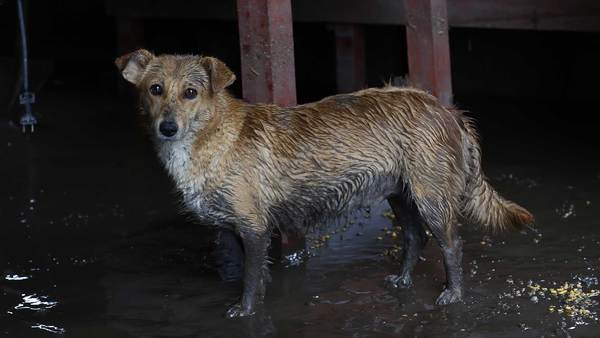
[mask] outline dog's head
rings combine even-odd
[[[145,49],[141,49],[117,58],[115,62],[123,77],[136,86],[139,91],[142,111],[150,116],[152,132],[161,140],[179,140],[191,130],[202,129],[211,118],[214,112],[212,108],[216,98],[227,87],[235,81],[235,76],[229,68],[221,61],[215,58],[190,55],[162,55],[156,56]]]

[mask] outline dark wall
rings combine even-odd
[[[598,101],[596,80],[600,77],[600,34],[472,29],[450,29],[451,53],[454,92],[459,101],[472,97],[495,97],[516,100],[539,100],[543,101],[572,100]],[[102,1],[71,1],[30,1],[28,10],[31,54],[34,82],[43,91],[52,87],[101,88],[112,92],[116,86],[116,75],[112,61],[117,56],[115,18],[107,16]],[[227,62],[235,72],[239,74],[239,48],[236,22],[214,21],[197,21],[189,19],[143,19],[144,46],[159,53],[196,53],[218,56]],[[294,26],[298,97],[301,103],[335,93],[335,39],[330,25],[302,23]],[[405,31],[403,27],[383,26],[365,26],[367,75],[369,85],[379,85],[393,76],[404,75],[407,71]],[[0,71],[1,105],[7,101],[7,94],[14,88],[17,50],[17,28],[15,1],[2,1],[0,5]],[[239,80],[232,90],[238,95],[241,90]]]
[[[548,32],[500,30],[453,29],[450,31],[453,83],[455,91],[458,95],[471,95],[550,100],[598,100],[596,79],[600,78],[600,66],[596,60],[600,60],[600,33]]]

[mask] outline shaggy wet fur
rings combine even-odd
[[[200,219],[235,230],[242,239],[245,253],[244,289],[241,301],[226,312],[230,317],[251,315],[264,296],[268,272],[265,259],[272,229],[304,232],[310,226],[339,216],[355,208],[379,199],[387,199],[398,219],[404,219],[404,258],[399,275],[392,275],[385,280],[394,287],[410,287],[412,270],[427,239],[423,227],[430,229],[442,249],[447,276],[446,287],[436,302],[441,305],[459,301],[462,296],[461,242],[456,233],[457,217],[463,216],[490,229],[497,230],[533,223],[533,216],[521,207],[500,197],[484,178],[481,168],[481,153],[473,126],[461,112],[445,108],[432,96],[418,89],[388,86],[328,97],[318,102],[285,108],[264,104],[250,104],[231,97],[225,89],[236,78],[224,63],[214,58],[189,55],[181,56],[169,55],[155,56],[144,49],[116,59],[116,63],[125,78],[136,85],[140,92],[142,112],[148,116],[159,156],[181,193],[186,206]],[[168,138],[161,134],[159,126],[165,120],[175,121],[179,127],[176,135]],[[152,95],[148,88],[157,83],[162,89],[161,95]],[[183,93],[191,87],[199,94],[190,100]]]

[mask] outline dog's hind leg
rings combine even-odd
[[[462,241],[457,235],[453,225],[452,228],[446,233],[432,231],[435,237],[440,244],[443,254],[446,273],[446,285],[444,290],[436,300],[436,305],[445,305],[457,302],[462,299],[463,287],[462,255]]]
[[[419,210],[420,215],[431,231],[434,237],[440,245],[443,255],[446,274],[446,284],[445,289],[437,299],[436,304],[441,305],[445,305],[457,302],[461,300],[463,291],[462,260],[462,241],[458,236],[456,230],[456,222],[455,209],[450,196],[436,196],[431,194],[426,197],[422,196],[414,198]],[[427,190],[430,192],[436,190]]]
[[[404,288],[412,286],[411,274],[420,256],[422,250],[427,243],[428,237],[424,230],[418,210],[412,201],[408,201],[404,196],[395,195],[387,199],[395,216],[397,224],[402,226],[403,240],[403,259],[400,271],[400,275],[391,275],[386,277],[386,283],[393,287],[399,287]]]

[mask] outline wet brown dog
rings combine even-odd
[[[387,281],[397,287],[411,286],[411,272],[426,241],[422,224],[429,228],[442,249],[447,277],[446,287],[436,302],[442,305],[460,301],[462,294],[461,241],[456,234],[456,221],[460,216],[494,230],[533,223],[533,215],[519,206],[504,199],[485,181],[480,164],[481,154],[476,134],[469,120],[457,111],[444,108],[435,98],[420,90],[408,88],[387,87],[328,97],[318,102],[286,108],[262,104],[248,104],[229,95],[225,88],[235,81],[235,75],[219,59],[189,55],[154,55],[144,49],[117,58],[116,63],[124,78],[139,88],[142,113],[150,117],[150,126],[159,156],[181,193],[186,206],[202,220],[235,230],[241,236],[245,253],[244,289],[240,302],[229,309],[227,315],[231,317],[251,315],[263,298],[268,275],[266,256],[272,229],[277,228],[283,231],[305,231],[308,227],[333,218],[371,201],[387,198],[397,217],[411,216],[404,226],[404,257],[400,274],[388,277]]]

